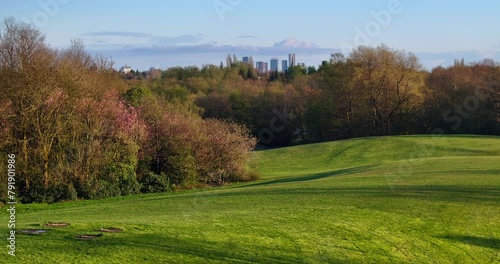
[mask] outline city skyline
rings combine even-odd
[[[272,72],[276,71],[277,72],[285,72],[289,68],[288,64],[288,60],[282,60],[281,61],[279,57],[272,57],[268,60],[270,61],[261,60],[257,61],[254,63],[253,56],[244,56],[240,58],[243,63],[247,63],[251,65],[257,69],[257,71],[261,73]],[[290,53],[289,55],[288,53],[288,58],[293,58],[293,61],[295,61],[295,55],[294,53]],[[302,65],[303,67],[306,63],[297,63],[297,65]],[[236,56],[234,53],[232,57]],[[315,66],[313,65],[306,65],[309,66]],[[230,53],[228,56],[231,57]],[[292,65],[290,66],[294,66],[296,65]]]
[[[241,62],[249,64],[253,66],[257,71],[261,73],[274,72],[274,71],[279,72],[285,72],[289,69],[288,60],[282,60],[278,57],[272,57],[267,61],[262,60],[253,62],[253,56],[241,56]],[[132,66],[126,64],[118,68],[118,72],[128,73],[133,70],[134,70]],[[309,67],[310,66],[317,67],[314,65],[308,65],[304,63],[300,62],[295,64],[291,66]],[[293,58],[293,61],[295,61],[295,54],[291,53],[292,54],[288,54],[288,58]],[[228,54],[229,57],[239,59],[235,54]],[[155,67],[150,67],[149,71],[155,70]],[[226,61],[226,65],[221,61],[222,65],[228,66]],[[218,66],[214,64],[210,64],[210,65]],[[327,63],[327,60],[322,61]]]

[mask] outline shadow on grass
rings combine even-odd
[[[287,178],[255,183],[236,187],[234,188],[242,188],[259,186],[263,186],[276,184],[287,183],[302,182],[316,180],[346,174],[358,173],[366,171],[373,166],[362,166],[338,170],[319,173],[311,174],[304,176]]]
[[[459,153],[465,153],[467,157],[468,156],[494,156],[498,155],[498,151],[490,150],[480,150],[469,148],[462,148],[446,146],[434,146],[434,150],[444,152],[450,152],[454,153],[456,157],[460,157]]]
[[[438,236],[438,238],[459,242],[471,245],[489,248],[500,250],[500,239],[494,238],[486,238],[473,236],[455,235],[448,235],[444,236]]]
[[[322,162],[329,163],[330,163],[335,159],[342,155],[348,151],[353,149],[358,148],[363,149],[359,146],[363,146],[366,147],[366,143],[365,141],[361,141],[361,142],[354,144],[351,145],[340,149],[336,149],[332,151],[331,155],[330,155]]]
[[[232,190],[214,193],[213,196],[221,197],[230,196],[280,196],[287,197],[300,195],[309,196],[321,195],[334,197],[339,196],[345,198],[351,197],[356,199],[375,198],[388,199],[386,198],[403,199],[414,199],[430,201],[440,201],[462,203],[469,203],[473,202],[478,203],[497,203],[500,199],[500,189],[492,186],[480,186],[446,185],[393,185],[371,186],[348,187],[340,186],[317,187],[289,186],[271,185],[273,184],[291,182],[298,182],[324,178],[349,172],[343,170],[336,173],[325,173],[290,179],[277,180],[244,186],[236,187]],[[265,186],[270,185],[277,188],[267,189],[242,188],[249,186]]]
[[[289,241],[265,245],[260,245],[253,242],[237,239],[222,239],[212,240],[195,237],[175,237],[164,234],[124,234],[113,236],[106,236],[90,241],[79,241],[65,236],[66,252],[61,252],[60,245],[47,243],[43,246],[43,250],[56,254],[69,254],[74,260],[84,256],[88,260],[104,260],[112,258],[118,251],[120,259],[128,259],[129,263],[182,263],[195,261],[199,263],[211,262],[236,263],[304,263],[304,256],[299,246],[293,241]],[[345,260],[340,260],[327,255],[327,263],[345,263]]]

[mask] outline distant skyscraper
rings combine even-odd
[[[264,62],[261,61],[257,61],[255,67],[257,70],[258,71],[260,72],[262,67],[262,63]]]
[[[296,61],[295,54],[289,54],[289,61],[288,59],[289,63],[289,67],[292,67],[296,65]]]
[[[244,56],[246,57],[242,57],[242,61],[245,63],[249,63],[250,60],[248,56]]]
[[[256,68],[258,72],[262,73],[266,73],[268,70],[268,63],[266,62],[259,61],[257,62],[256,63]]]
[[[278,69],[279,59],[277,58],[272,58],[270,62],[271,70],[272,71],[278,71]]]
[[[282,71],[285,72],[288,70],[288,61],[286,60],[282,60]]]
[[[263,72],[267,73],[268,72],[268,68],[269,64],[267,62],[263,62]]]

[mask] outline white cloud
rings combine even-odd
[[[259,37],[252,35],[240,35],[238,36],[237,37],[237,38],[246,39],[256,39]]]
[[[136,32],[118,31],[101,31],[97,32],[90,32],[82,35],[85,36],[104,37],[123,37],[138,38],[151,37],[151,34],[147,34],[140,32]]]
[[[267,56],[269,55],[294,53],[301,54],[327,54],[340,51],[338,49],[320,48],[312,42],[301,41],[291,38],[280,41],[271,46],[235,45],[222,45],[215,42],[207,42],[203,44],[199,43],[204,35],[198,34],[191,35],[189,34],[182,35],[175,37],[166,37],[154,36],[139,32],[116,32],[104,31],[102,32],[92,32],[84,35],[90,36],[92,42],[89,47],[92,51],[106,50],[115,54],[116,56],[128,54],[130,56],[151,56],[155,55],[162,56],[178,54],[224,53],[241,54],[256,56],[260,55]],[[242,35],[237,38],[257,38],[256,36],[248,35]],[[106,37],[105,41],[100,37]]]
[[[177,36],[157,36],[141,32],[113,31],[101,31],[97,32],[91,32],[81,35],[84,37],[90,37],[91,44],[101,44],[112,45],[116,44],[129,45],[167,45],[190,44],[200,43],[203,38],[203,34],[185,34]]]
[[[275,43],[273,47],[278,48],[294,48],[309,49],[313,49],[318,47],[317,45],[311,42],[303,41],[298,40],[293,38],[289,38],[281,41],[277,43]]]

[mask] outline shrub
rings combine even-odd
[[[248,181],[256,178],[256,174],[251,173],[251,170],[248,165],[251,161],[250,152],[254,149],[256,142],[255,138],[251,137],[249,131],[244,126],[231,122],[212,119],[203,121],[200,133],[200,140],[196,142],[195,153],[197,160],[197,167],[202,181],[207,184],[212,184],[219,185],[231,182],[244,181]]]
[[[139,193],[140,189],[140,185],[136,178],[135,168],[133,165],[116,163],[118,164],[112,164],[105,168],[102,175],[99,180],[101,187],[102,197],[118,196],[122,195],[122,196]],[[105,189],[108,188],[109,190]]]
[[[194,186],[200,183],[212,185],[220,185],[235,181],[244,181],[254,179],[256,174],[252,175],[249,165],[250,159],[250,152],[254,149],[256,141],[245,127],[232,122],[211,119],[203,120],[200,116],[191,114],[188,112],[173,108],[162,107],[158,100],[153,100],[142,108],[141,116],[144,120],[148,120],[149,133],[149,140],[142,148],[141,163],[150,163],[149,170],[158,175],[165,174],[172,186],[187,188]]]
[[[142,104],[145,97],[151,94],[151,92],[148,87],[144,87],[140,86],[142,87],[137,87],[131,88],[125,93],[123,97],[126,102],[130,105],[136,107],[141,105]]]
[[[163,192],[171,190],[170,186],[170,182],[167,176],[163,173],[159,175],[152,172],[148,172],[141,178],[140,182],[141,186],[141,192],[144,193],[154,193]]]

